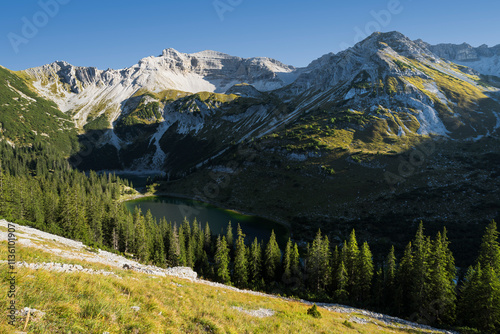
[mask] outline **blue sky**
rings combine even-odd
[[[26,0],[22,1],[3,1],[0,7],[0,64],[14,70],[37,66],[57,60],[65,60],[78,66],[95,66],[101,69],[129,67],[143,57],[160,54],[163,49],[171,47],[188,53],[211,49],[242,57],[267,56],[295,66],[305,66],[311,61],[328,52],[337,52],[375,30],[387,31],[398,30],[413,39],[420,38],[432,44],[445,42],[458,43],[467,42],[475,46],[486,44],[491,46],[500,44],[500,2],[487,0],[463,1],[433,0],[359,0],[355,1],[317,0],[289,0],[285,1],[259,0],[189,0],[177,1],[163,0],[121,1],[85,0]]]

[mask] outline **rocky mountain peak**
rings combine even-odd
[[[432,56],[426,46],[422,41],[418,42],[413,41],[401,33],[396,31],[382,33],[377,31],[364,40],[356,44],[352,49],[353,51],[360,52],[372,51],[372,52],[389,47],[396,52],[406,57],[410,56],[418,58],[424,55],[433,57]]]

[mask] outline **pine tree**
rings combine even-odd
[[[440,324],[447,323],[449,324],[454,322],[455,318],[456,297],[454,280],[456,275],[453,258],[449,258],[448,240],[446,238],[446,231],[445,229],[442,236],[439,232],[433,244],[430,260],[430,291],[433,301],[425,305],[424,309],[430,317],[434,323]],[[449,261],[452,261],[451,266],[453,268],[452,272],[449,271],[450,267]]]
[[[383,298],[383,302],[384,306],[393,306],[396,302],[396,296],[395,292],[396,288],[396,282],[397,266],[394,246],[392,246],[390,251],[386,259],[384,271],[384,280],[383,287],[384,285]]]
[[[469,268],[463,284],[461,288],[461,297],[459,307],[462,324],[485,331],[489,333],[498,333],[500,330],[500,278],[489,264],[483,269],[480,262],[473,268]]]
[[[200,262],[199,273],[200,271],[200,276],[204,278],[208,278],[213,277],[213,269],[210,265],[207,252],[204,250],[203,250]]]
[[[211,240],[212,236],[210,228],[208,223],[207,221],[205,226],[204,233],[204,250],[208,252],[211,252]]]
[[[413,243],[409,242],[406,247],[397,272],[397,283],[396,306],[398,315],[409,316],[411,313],[411,308],[412,294],[413,274],[414,270],[412,250],[412,244]]]
[[[153,251],[152,256],[152,260],[154,264],[161,267],[165,266],[166,259],[164,249],[164,243],[162,233],[160,227],[156,227],[153,231],[153,238],[152,249]]]
[[[249,261],[248,259],[249,267],[249,279],[253,287],[258,287],[260,282],[262,278],[262,246],[258,241],[256,236],[250,247],[249,254]]]
[[[220,234],[217,239],[215,256],[214,258],[215,262],[216,276],[218,281],[223,283],[229,285],[231,284],[229,268],[230,261],[229,254],[229,249],[224,235],[221,239]]]
[[[136,250],[135,248],[136,255],[140,261],[144,261],[148,259],[148,251],[149,251],[147,243],[146,232],[145,221],[145,217],[141,215],[141,209],[136,208],[133,215],[133,218],[135,230],[135,240]],[[149,215],[151,215],[150,211],[148,209]]]
[[[181,224],[178,230],[178,244],[179,242],[180,255],[178,261],[178,265],[181,266],[186,266],[187,262],[187,258],[186,253],[187,253],[186,246],[186,233],[184,229],[186,225],[182,224]]]
[[[459,310],[460,318],[464,325],[477,328],[484,331],[494,333],[500,332],[500,272],[497,271],[498,261],[498,233],[496,228],[496,224],[493,220],[488,226],[483,237],[477,264],[469,269],[460,289],[461,293],[459,304]],[[485,262],[484,266],[481,260]]]
[[[351,299],[356,302],[359,298],[359,283],[360,279],[359,274],[357,268],[358,259],[359,255],[359,249],[354,228],[349,236],[349,240],[344,244],[343,255],[343,259],[348,279],[347,290]]]
[[[358,266],[357,271],[359,275],[359,278],[357,290],[359,291],[359,295],[360,300],[366,303],[369,301],[371,288],[372,280],[374,273],[374,267],[373,263],[372,254],[369,247],[367,242],[364,242],[359,253],[358,262]]]
[[[98,244],[102,244],[103,238],[102,221],[104,212],[101,209],[99,202],[99,197],[97,193],[92,193],[87,197],[86,219],[91,229],[92,233],[92,240]]]
[[[174,224],[171,235],[170,239],[168,255],[168,261],[170,266],[179,266],[180,264],[181,252],[180,248],[178,231],[177,226],[178,225]]]
[[[496,223],[493,219],[487,227],[484,235],[482,239],[482,243],[480,249],[480,253],[477,261],[481,263],[484,267],[488,265],[500,275],[500,245],[498,240],[499,238],[499,232],[498,232]]]
[[[332,252],[331,262],[330,260],[331,266],[332,278],[331,283],[329,289],[334,292],[337,288],[336,276],[341,260],[341,255],[339,251],[339,248],[336,244]]]
[[[283,275],[282,279],[284,283],[288,285],[290,282],[292,274],[291,266],[292,254],[292,242],[290,238],[289,238],[286,245],[285,250],[283,257]]]
[[[270,238],[265,250],[264,259],[265,277],[268,282],[276,281],[280,276],[281,252],[277,243],[275,234],[273,229]]]
[[[341,261],[338,267],[335,278],[337,287],[335,291],[334,292],[334,296],[338,303],[343,303],[347,302],[349,298],[349,294],[347,290],[348,284],[348,273],[343,261]]]
[[[233,280],[236,286],[242,287],[246,287],[248,282],[248,275],[247,252],[247,248],[244,241],[245,236],[241,230],[240,223],[237,226],[237,238],[235,248],[234,271],[234,278]]]
[[[375,271],[373,279],[373,284],[371,293],[373,305],[378,309],[384,309],[385,305],[384,301],[385,293],[385,282],[384,271],[383,267],[378,267]]]
[[[226,238],[228,246],[231,250],[232,249],[234,244],[233,243],[233,234],[231,221],[229,221],[226,234]]]
[[[297,243],[294,243],[294,246],[291,255],[291,261],[290,259],[291,267],[291,272],[294,277],[298,279],[301,273],[300,268],[300,256],[298,247]]]
[[[420,222],[415,238],[412,244],[413,246],[413,268],[411,284],[412,289],[411,294],[411,303],[412,311],[417,313],[420,318],[425,321],[429,321],[429,315],[424,311],[431,301],[429,277],[430,271],[429,265],[430,245],[430,239],[424,235],[423,223]]]
[[[319,229],[316,236],[308,250],[307,263],[306,267],[311,289],[316,292],[323,291],[330,282],[331,277],[330,256],[331,258],[329,241],[326,236],[323,238]]]

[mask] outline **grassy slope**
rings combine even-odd
[[[59,110],[55,104],[40,97],[32,91],[26,81],[12,72],[4,68],[0,67],[0,125],[1,123],[0,138],[5,137],[15,143],[20,144],[31,144],[40,141],[48,141],[63,151],[68,153],[75,148],[76,142],[76,132],[73,124],[68,117]]]
[[[354,315],[331,312],[320,308],[323,318],[315,319],[305,313],[310,306],[303,303],[248,294],[171,277],[155,277],[98,264],[90,264],[83,261],[63,259],[41,250],[18,245],[17,252],[19,260],[29,262],[55,261],[65,263],[81,264],[85,267],[115,271],[121,278],[81,273],[61,273],[19,268],[17,276],[17,308],[30,307],[47,313],[41,318],[30,321],[27,329],[27,333],[101,333],[106,331],[112,333],[330,333],[408,333],[417,331],[400,329],[379,323],[357,324],[348,320]],[[248,310],[256,310],[260,308],[271,309],[276,312],[274,316],[263,318],[257,318],[242,313],[232,307],[241,307]],[[5,317],[0,317],[0,333],[11,333],[12,327],[7,324]],[[0,287],[3,291],[7,291],[5,264],[2,264]],[[0,258],[6,258],[6,241],[0,243]],[[24,319],[20,319],[16,327],[20,331],[24,326]],[[0,306],[3,310],[6,306],[6,299],[1,299]],[[140,306],[138,313],[131,309],[132,306]],[[363,315],[353,314],[363,319]]]

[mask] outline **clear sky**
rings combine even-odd
[[[320,0],[290,0],[284,1],[262,0],[148,0],[137,1],[125,0],[20,0],[16,1],[3,1],[0,5],[0,65],[16,70],[42,65],[57,60],[65,60],[78,66],[95,66],[101,69],[112,68],[116,69],[131,66],[143,57],[161,54],[162,49],[171,48],[188,53],[211,49],[242,57],[267,56],[295,66],[305,66],[313,60],[328,52],[337,52],[375,30],[387,31],[398,30],[412,39],[420,38],[432,44],[445,42],[456,43],[467,42],[474,46],[500,44],[500,2],[488,0],[358,0],[354,1]]]

